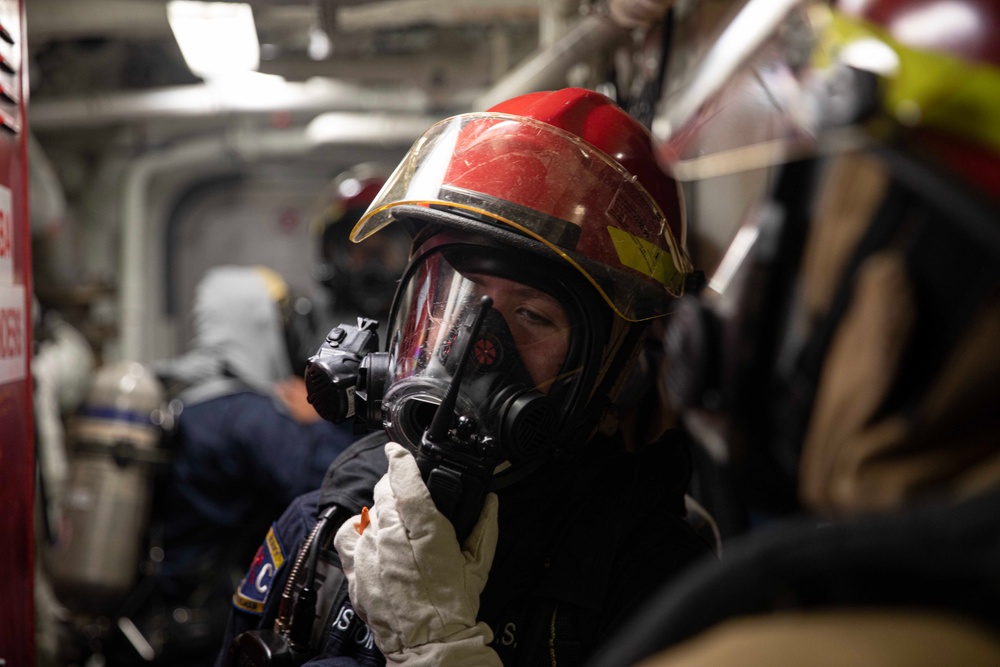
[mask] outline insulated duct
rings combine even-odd
[[[35,130],[47,130],[105,126],[124,123],[168,119],[224,117],[239,114],[263,114],[276,112],[305,113],[318,113],[332,110],[350,112],[380,111],[419,114],[432,107],[428,94],[421,89],[395,87],[373,88],[325,78],[314,78],[304,82],[287,82],[277,77],[259,74],[252,74],[239,80],[158,89],[144,92],[103,94],[61,99],[32,101],[29,110],[30,125]]]
[[[595,13],[583,18],[568,32],[549,47],[540,50],[505,76],[490,89],[474,101],[472,110],[484,110],[513,97],[526,93],[564,87],[570,68],[591,56],[596,52],[615,46],[625,41],[630,31],[617,24],[607,16]]]
[[[117,358],[146,361],[156,358],[166,345],[164,327],[160,325],[161,297],[153,276],[163,275],[161,264],[165,217],[150,214],[148,199],[151,184],[156,177],[171,172],[190,172],[198,174],[233,161],[252,161],[305,155],[316,148],[333,145],[352,145],[407,146],[441,118],[421,115],[353,114],[323,114],[307,129],[256,132],[243,131],[212,139],[201,138],[141,156],[129,162],[122,190],[121,251],[118,279],[120,338]]]

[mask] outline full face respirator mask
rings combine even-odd
[[[310,364],[305,377],[311,401],[321,415],[334,422],[354,416],[357,430],[384,427],[390,438],[412,450],[440,509],[460,525],[443,505],[454,511],[469,511],[468,528],[475,522],[484,493],[517,480],[538,467],[557,446],[569,417],[585,398],[586,353],[593,350],[594,326],[587,326],[577,298],[550,272],[524,266],[499,248],[447,242],[422,253],[408,269],[398,293],[389,329],[392,337],[387,352],[378,352],[372,321],[336,328]]]

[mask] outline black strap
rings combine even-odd
[[[651,129],[657,105],[667,84],[667,70],[673,37],[674,23],[674,11],[671,7],[666,14],[661,24],[657,27],[658,33],[658,59],[655,71],[635,82],[633,87],[639,87],[636,92],[630,91],[626,111],[647,128]]]

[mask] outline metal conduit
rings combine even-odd
[[[141,92],[92,95],[65,99],[32,101],[29,110],[30,125],[35,130],[96,127],[129,122],[176,118],[203,118],[226,115],[280,112],[368,111],[375,109],[380,111],[417,114],[426,112],[432,105],[426,92],[416,88],[371,88],[334,80],[317,78],[304,82],[288,82],[261,74],[259,79],[230,84],[215,83],[173,87]]]
[[[572,29],[550,46],[540,50],[505,76],[489,90],[477,98],[473,104],[474,110],[484,110],[500,102],[521,94],[566,86],[567,74],[572,67],[597,51],[613,47],[625,41],[632,29],[652,26],[662,18],[675,0],[609,0],[607,14],[593,13],[582,18]]]
[[[567,74],[571,67],[598,51],[618,44],[627,38],[629,30],[613,22],[608,16],[592,14],[582,18],[572,29],[550,47],[540,50],[502,78],[490,89],[474,101],[472,110],[485,110],[500,102],[525,93],[564,87]]]
[[[194,140],[139,157],[129,163],[123,188],[121,231],[122,237],[118,286],[121,334],[119,353],[121,358],[149,362],[155,355],[158,294],[152,279],[157,273],[164,220],[148,211],[148,191],[154,178],[171,171],[202,170],[234,159],[251,160],[301,155],[321,146],[370,144],[406,146],[440,118],[431,116],[398,116],[342,113],[325,116],[328,128],[314,126],[305,130],[279,130],[263,132],[237,132],[224,137]]]

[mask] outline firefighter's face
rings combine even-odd
[[[407,270],[390,326],[393,336],[389,346],[390,373],[382,403],[387,434],[417,451],[444,397],[454,398],[454,415],[463,420],[465,437],[488,448],[489,458],[510,456],[508,446],[518,451],[512,439],[533,440],[531,414],[544,415],[545,425],[556,428],[563,403],[576,397],[577,379],[581,376],[577,350],[586,342],[582,336],[583,318],[575,316],[573,297],[555,277],[550,276],[522,263],[531,261],[530,256],[507,256],[493,248],[450,243],[440,251],[430,250]],[[540,425],[538,438],[551,439],[551,435]]]
[[[554,297],[540,290],[512,280],[484,274],[466,273],[465,277],[475,285],[479,296],[489,295],[493,300],[493,308],[503,316],[516,343],[518,355],[539,390],[546,392],[562,367],[568,350],[571,324],[567,311]]]

